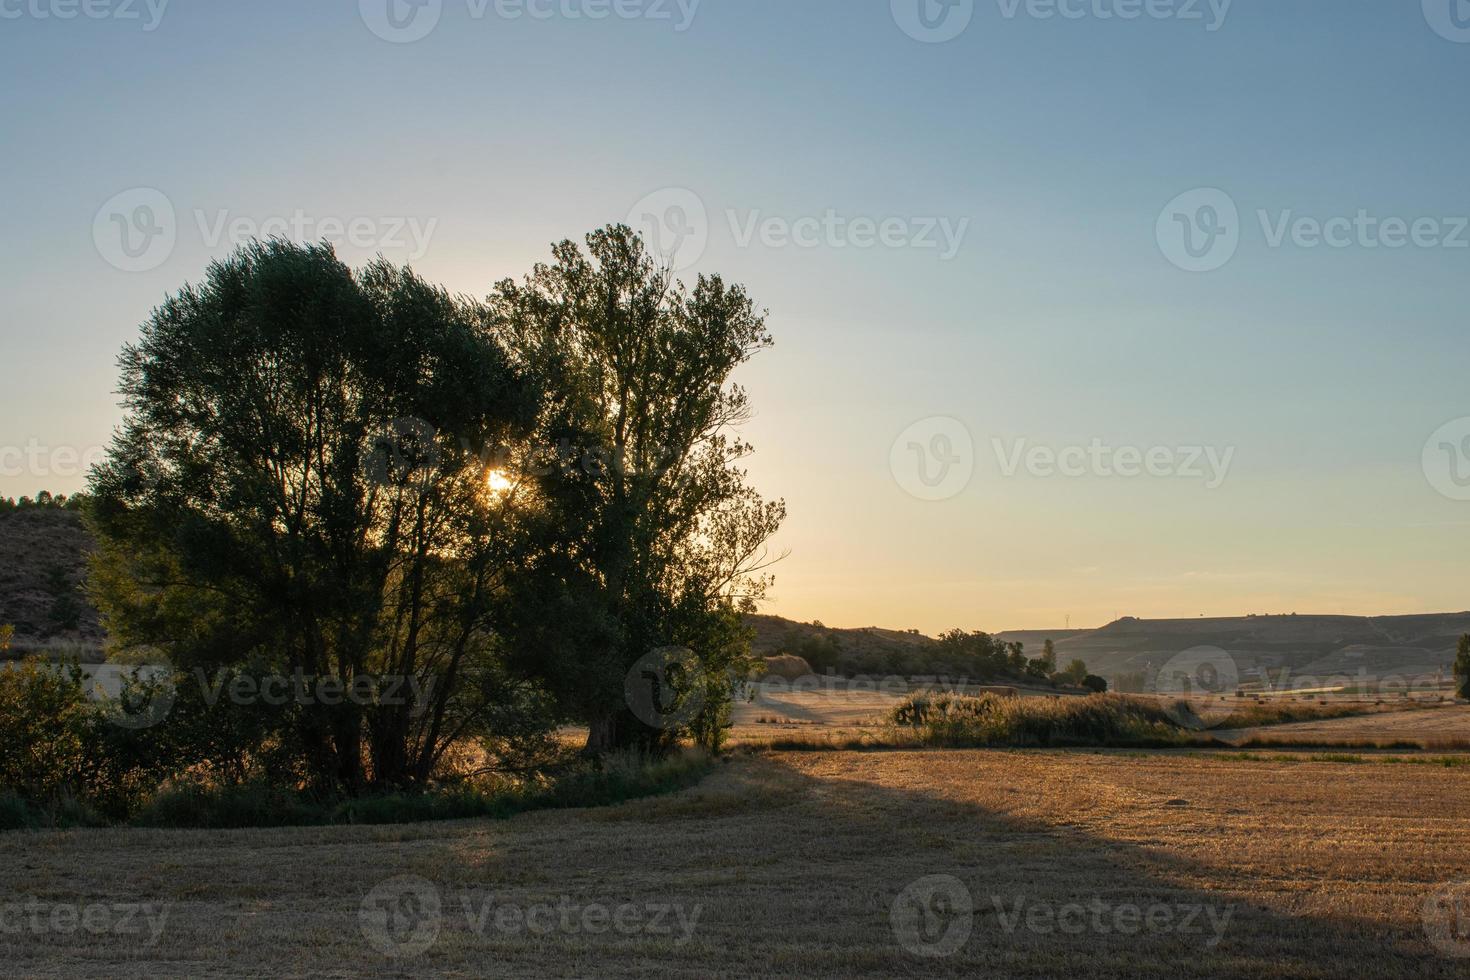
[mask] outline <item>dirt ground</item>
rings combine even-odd
[[[1470,866],[1470,767],[1255,761],[1219,755],[955,751],[739,755],[694,790],[608,809],[534,813],[503,822],[473,821],[394,828],[327,828],[230,832],[114,830],[0,835],[0,963],[8,976],[685,976],[1464,977],[1470,961],[1470,916]]]

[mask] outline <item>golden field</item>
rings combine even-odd
[[[149,976],[752,976],[1463,977],[1470,968],[1470,934],[1459,934],[1448,885],[1470,879],[1470,767],[1367,761],[1361,764],[1167,753],[939,751],[739,754],[695,789],[606,809],[533,813],[507,821],[223,832],[122,830],[19,833],[0,836],[0,959],[8,976]]]

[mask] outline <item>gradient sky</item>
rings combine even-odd
[[[687,26],[677,0],[619,0],[643,16],[593,19],[599,0],[557,0],[546,17],[505,18],[476,0],[445,0],[427,37],[403,44],[373,34],[373,0],[172,1],[156,24],[145,1],[93,8],[119,17],[58,19],[59,0],[0,0],[0,124],[5,135],[0,448],[41,447],[42,466],[0,455],[0,495],[80,487],[68,453],[104,443],[117,420],[115,355],[155,304],[231,246],[213,233],[222,215],[248,229],[274,216],[373,221],[366,243],[339,246],[354,265],[379,251],[456,290],[483,296],[497,278],[522,275],[557,240],[625,219],[647,195],[687,188],[705,209],[708,244],[692,267],[745,283],[769,313],[777,344],[742,372],[754,402],[752,480],[790,508],[770,611],[828,625],[998,629],[1100,625],[1121,614],[1149,617],[1281,612],[1397,613],[1467,608],[1470,505],[1422,455],[1432,432],[1470,414],[1470,235],[1453,219],[1470,215],[1469,37],[1437,0],[1235,0],[1221,24],[1204,0],[1200,19],[1102,17],[1129,0],[1069,0],[1070,19],[1006,0],[975,0],[968,28],[943,44],[909,37],[915,0],[702,0]],[[1185,477],[1008,473],[993,445],[1234,448],[1223,483]],[[739,239],[752,217],[792,222],[829,213],[922,229],[927,218],[969,223],[956,255],[910,246],[857,247],[851,234],[812,248]],[[1239,208],[1237,251],[1221,269],[1190,273],[1171,263],[1155,227],[1172,198],[1198,188],[1219,188]],[[1463,247],[1272,246],[1256,212],[1280,217],[1425,219]],[[138,187],[160,192],[174,211],[175,244],[141,271],[120,270],[104,203]],[[927,447],[938,417],[958,420],[974,448],[949,443],[971,480],[940,501],[917,499],[894,441],[913,425]],[[412,218],[433,230],[421,255],[389,218]]]

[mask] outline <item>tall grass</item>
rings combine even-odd
[[[889,721],[899,732],[917,737],[918,744],[949,747],[1015,746],[1168,747],[1200,743],[1201,739],[1175,719],[1180,716],[1151,701],[1115,695],[1095,695],[1083,698],[1016,698],[986,694],[972,696],[945,694],[912,695],[893,709]]]

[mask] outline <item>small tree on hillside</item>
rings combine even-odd
[[[1053,640],[1049,638],[1044,641],[1042,653],[1040,660],[1047,676],[1057,671],[1057,656]]]
[[[1454,667],[1454,671],[1458,684],[1458,691],[1460,696],[1470,699],[1470,633],[1461,637],[1458,644],[1457,657]]]
[[[1087,666],[1082,659],[1074,659],[1061,674],[1068,683],[1075,685],[1081,685],[1089,674]]]

